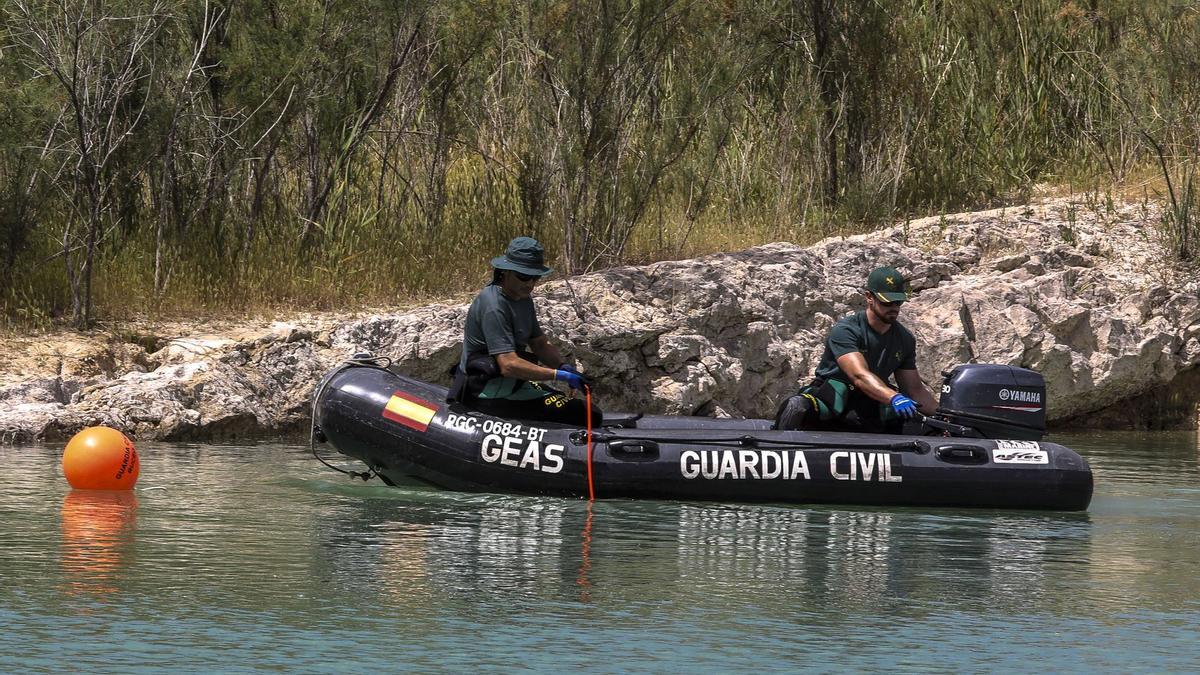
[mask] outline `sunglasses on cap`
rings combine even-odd
[[[880,298],[876,293],[867,290],[867,294],[869,298],[882,307],[889,308],[898,307],[904,304],[905,300],[890,301],[886,301]]]

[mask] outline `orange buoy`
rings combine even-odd
[[[118,430],[103,426],[84,428],[69,441],[64,451],[62,462],[64,475],[71,486],[78,489],[105,490],[127,490],[132,489],[139,475],[139,462],[137,453],[131,441]]]

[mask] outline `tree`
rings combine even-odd
[[[49,78],[62,94],[60,109],[47,130],[44,170],[49,171],[57,188],[63,193],[70,208],[61,232],[61,251],[72,294],[72,319],[78,329],[86,329],[92,321],[92,281],[97,252],[109,233],[115,191],[130,189],[126,183],[133,172],[121,166],[121,154],[142,124],[154,74],[154,41],[171,18],[165,3],[105,3],[65,0],[46,2],[15,0],[7,8],[15,42],[22,48],[19,56],[36,77]]]

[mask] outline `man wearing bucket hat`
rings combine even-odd
[[[544,265],[544,250],[539,242],[529,237],[517,237],[511,241],[504,254],[492,259],[493,281],[479,293],[469,308],[465,326],[462,353],[448,398],[453,401],[460,401],[484,412],[500,416],[583,425],[586,420],[586,403],[540,383],[553,381],[560,382],[574,390],[581,390],[590,383],[571,363],[566,362],[541,329],[531,296],[536,283],[553,270]],[[602,420],[601,411],[593,406],[592,425],[599,425]]]
[[[867,431],[899,432],[903,421],[914,416],[918,410],[932,415],[937,404],[918,373],[915,362],[916,341],[914,336],[898,320],[901,305],[908,299],[907,281],[895,267],[878,267],[869,274],[865,289],[867,309],[845,317],[833,326],[825,342],[825,348],[813,381],[781,404],[777,413],[775,426],[779,429],[855,429]],[[894,375],[895,386],[889,381]]]

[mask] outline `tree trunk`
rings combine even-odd
[[[817,78],[823,109],[824,128],[822,130],[826,179],[825,190],[825,199],[828,204],[836,203],[840,192],[837,129],[837,108],[839,101],[838,86],[833,72],[830,42],[830,33],[831,11],[827,0],[810,0],[810,10],[815,42],[814,65],[817,71]]]

